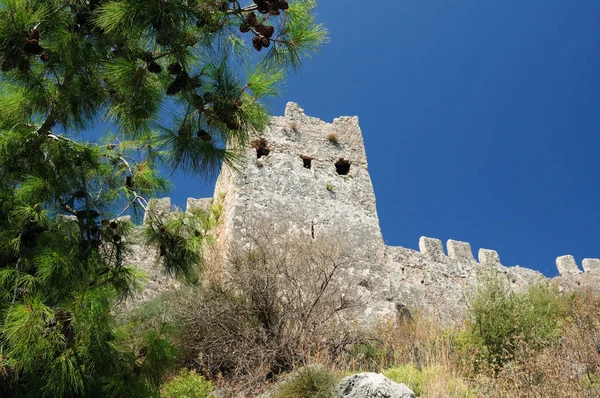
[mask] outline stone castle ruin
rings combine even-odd
[[[343,241],[353,252],[354,263],[345,270],[347,282],[355,294],[367,301],[362,313],[368,317],[391,314],[410,308],[417,308],[427,314],[442,318],[460,318],[465,289],[476,283],[476,269],[480,266],[495,267],[516,287],[523,287],[545,277],[539,272],[518,266],[508,267],[502,265],[496,251],[481,248],[475,260],[469,243],[450,240],[446,244],[447,255],[440,240],[422,237],[419,242],[419,251],[384,244],[377,214],[375,196],[370,178],[363,140],[357,117],[340,117],[329,123],[306,115],[296,103],[288,103],[283,117],[273,117],[269,128],[245,150],[238,172],[224,166],[217,181],[213,198],[188,200],[187,208],[206,207],[218,199],[222,206],[221,222],[215,234],[220,245],[240,244],[244,229],[266,219],[286,224],[286,230],[316,240],[334,236]],[[562,256],[555,261],[560,275],[552,280],[562,288],[597,285],[600,280],[600,259],[584,259],[582,272],[572,256]],[[153,211],[171,211],[170,199],[153,200]],[[150,285],[161,286],[168,284],[165,277],[151,271]],[[148,264],[144,253],[135,253],[133,259],[142,264]]]

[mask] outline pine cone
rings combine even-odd
[[[242,23],[240,26],[240,32],[245,33],[246,33],[250,31],[250,27],[249,24],[246,23]]]
[[[268,48],[270,45],[270,39],[264,36],[261,36],[261,43],[264,48]]]
[[[212,136],[207,132],[204,130],[202,129],[198,131],[197,136],[197,137],[203,141],[208,142],[209,142],[212,140]]]
[[[271,38],[273,35],[275,31],[275,30],[274,26],[270,25],[261,25],[263,24],[256,26],[256,30],[262,35],[268,38]]]
[[[170,84],[167,89],[167,95],[175,95],[179,93],[182,90],[183,86],[177,82],[175,81]]]
[[[33,29],[30,35],[30,39],[34,39],[39,41],[40,39],[40,33],[38,29]]]
[[[267,25],[266,31],[264,35],[265,36],[270,39],[274,34],[275,30],[274,26],[270,25],[268,27]]]
[[[246,23],[250,26],[255,26],[257,22],[257,18],[256,14],[252,11],[248,13],[246,17]]]
[[[262,39],[261,39],[263,36],[258,35],[254,37],[253,36],[252,43],[254,47],[257,51],[261,51],[263,46],[262,43]]]
[[[178,84],[183,88],[188,82],[189,80],[189,76],[187,72],[183,71],[177,75],[174,82]]]
[[[118,226],[118,222],[116,221],[112,221],[111,223],[110,221],[110,226],[112,229],[116,229]]]
[[[260,24],[255,27],[255,29],[256,31],[261,34],[264,35],[264,32],[266,28],[266,26],[262,24]]]
[[[78,12],[75,16],[75,20],[76,24],[81,25],[85,24],[87,19],[85,14],[80,12]]]
[[[48,53],[44,53],[40,55],[40,60],[43,62],[47,62],[45,63],[49,62],[49,55]]]
[[[148,64],[147,68],[150,73],[157,74],[161,72],[162,71],[162,67],[157,62],[153,61]]]
[[[182,70],[182,66],[178,63],[173,63],[169,65],[167,69],[170,74],[177,75],[181,73],[183,69]]]
[[[39,55],[44,52],[44,48],[40,45],[38,40],[34,39],[30,39],[25,45],[24,50],[27,54],[34,55]]]
[[[266,3],[258,5],[258,6],[257,10],[262,14],[267,14],[269,11],[269,5]]]
[[[289,3],[286,1],[281,1],[278,6],[280,10],[288,10],[289,8]]]
[[[113,242],[116,243],[120,242],[121,240],[121,236],[119,235],[115,235],[117,234],[113,235]]]

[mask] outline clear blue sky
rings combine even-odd
[[[306,62],[300,75],[290,77],[282,97],[272,101],[272,113],[282,114],[286,101],[298,102],[308,114],[329,121],[341,115],[358,115],[361,122],[385,243],[417,249],[420,235],[471,242],[475,255],[480,247],[498,250],[504,265],[520,265],[539,270],[548,275],[556,275],[555,257],[572,253],[580,265],[583,257],[600,257],[600,23],[600,0],[513,0],[495,1],[461,0],[402,0],[379,3],[377,8],[361,0],[322,1],[319,7],[320,20],[331,30],[331,42],[316,56]],[[200,181],[176,175],[173,180],[176,187],[171,194],[176,204],[183,205],[186,197],[206,197],[212,195],[214,181]]]

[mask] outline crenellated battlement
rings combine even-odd
[[[306,115],[299,105],[289,102],[282,117],[273,117],[268,128],[251,139],[251,144],[242,151],[238,171],[223,167],[217,181],[213,198],[188,199],[185,212],[197,209],[209,210],[216,202],[222,207],[220,222],[214,233],[220,246],[238,245],[243,229],[262,220],[275,220],[279,227],[285,225],[288,231],[304,234],[309,239],[326,239],[332,236],[348,245],[355,254],[355,261],[347,267],[347,283],[355,288],[359,297],[369,297],[366,316],[394,313],[395,308],[418,307],[443,318],[459,319],[464,303],[464,290],[476,284],[476,269],[481,266],[497,268],[515,288],[525,287],[545,277],[537,271],[517,266],[509,267],[502,265],[498,252],[481,248],[475,259],[470,243],[448,239],[445,247],[440,239],[420,237],[418,251],[401,247],[385,246],[381,233],[362,134],[357,117],[338,117],[330,123]],[[556,263],[560,276],[553,279],[569,288],[594,284],[588,281],[600,279],[600,259],[585,258],[580,269],[572,255],[558,257]],[[173,208],[170,198],[151,200],[149,211],[159,215],[182,210]]]
[[[448,240],[446,245],[447,251],[446,255],[442,241],[438,239],[426,237],[421,237],[419,241],[419,251],[397,247],[387,247],[392,250],[397,249],[412,251],[414,255],[421,255],[424,260],[432,262],[443,263],[458,263],[473,265],[477,264],[488,266],[505,267],[501,262],[499,254],[494,250],[481,248],[478,252],[478,260],[474,257],[470,243],[453,240]],[[587,258],[582,260],[583,272],[578,266],[572,255],[564,255],[556,258],[556,265],[560,276],[566,276],[584,274],[589,274],[600,275],[600,259],[592,258]],[[534,272],[538,271],[530,270]]]

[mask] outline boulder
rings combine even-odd
[[[368,372],[345,377],[336,387],[336,398],[416,398],[415,393],[404,384],[400,384],[393,381],[380,374]]]

